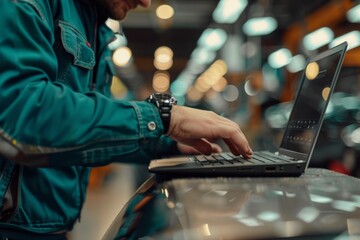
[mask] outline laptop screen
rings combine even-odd
[[[311,152],[312,146],[317,136],[318,131],[321,126],[321,117],[326,109],[328,96],[331,91],[331,87],[338,68],[340,65],[340,60],[344,51],[339,51],[325,57],[309,60],[303,74],[303,79],[289,119],[288,125],[283,138],[280,148],[308,155]]]

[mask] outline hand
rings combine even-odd
[[[180,143],[190,146],[203,154],[210,155],[213,151],[213,145],[211,144],[211,140],[220,139],[224,140],[231,152],[235,155],[242,155],[247,158],[251,158],[252,151],[246,138],[237,124],[225,118],[220,116],[213,112],[174,105],[172,111],[170,124],[168,134],[171,138]]]
[[[202,153],[200,152],[194,148],[190,146],[186,145],[182,143],[177,143],[177,147],[180,153],[187,155],[191,155],[200,154]],[[215,153],[221,153],[223,151],[221,147],[217,144],[213,143],[209,143],[211,144],[212,151],[210,152]]]

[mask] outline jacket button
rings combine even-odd
[[[156,123],[152,121],[148,123],[148,128],[151,132],[152,131],[156,130]]]

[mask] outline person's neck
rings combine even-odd
[[[102,11],[97,7],[96,6],[98,17],[99,22],[101,23],[105,22],[108,18],[104,12]],[[95,1],[93,0],[78,0],[81,2],[85,4],[88,4],[97,5]]]
[[[87,4],[94,4],[96,3],[92,0],[78,0],[80,1]]]

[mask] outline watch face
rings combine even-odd
[[[164,103],[172,104],[172,105],[177,103],[177,102],[176,98],[169,94],[163,93],[156,93],[152,95],[155,99],[156,101],[160,101]]]

